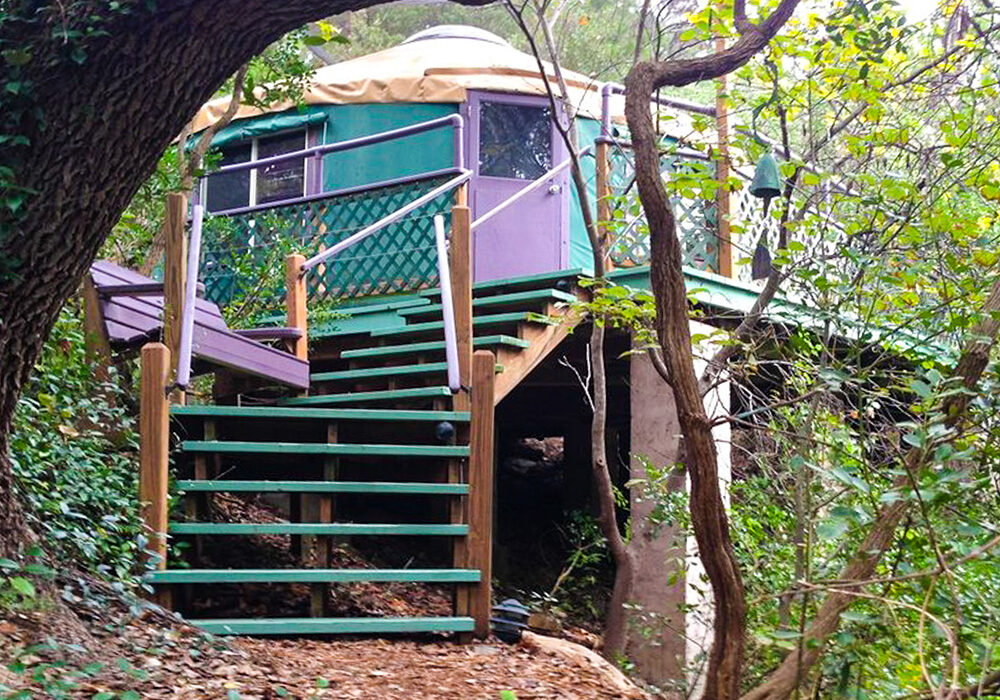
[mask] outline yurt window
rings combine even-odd
[[[219,211],[283,200],[305,195],[305,163],[303,158],[273,164],[253,170],[216,175],[206,179],[205,200],[209,211]],[[219,166],[259,160],[304,149],[306,145],[306,131],[300,130],[258,138],[220,148],[221,156]]]
[[[487,101],[482,101],[480,108],[479,174],[484,176],[528,180],[535,180],[552,168],[551,128],[550,109],[546,107]]]

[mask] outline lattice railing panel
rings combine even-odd
[[[611,159],[611,192],[617,196],[614,203],[613,216],[620,224],[616,229],[610,252],[611,260],[616,267],[631,267],[647,264],[650,258],[648,228],[637,201],[630,157],[626,157],[620,150],[613,149]],[[700,269],[718,270],[718,243],[716,228],[714,202],[678,194],[670,197],[684,252],[684,263]],[[668,179],[671,175],[706,167],[705,163],[673,156],[663,162],[663,176]]]
[[[201,273],[208,299],[225,306],[248,295],[277,301],[283,294],[284,256],[296,251],[308,257],[332,246],[441,185],[447,176],[429,179],[242,214],[213,216],[206,222],[202,252]],[[435,286],[438,282],[433,216],[440,213],[450,220],[451,193],[444,193],[427,204],[310,271],[306,279],[310,300],[319,301],[412,291]]]
[[[766,215],[761,199],[755,197],[749,193],[749,178],[743,173],[736,171],[736,175],[744,180],[744,186],[739,190],[732,193],[731,204],[733,277],[746,282],[752,282],[750,260],[761,234],[765,233],[765,240],[772,244],[777,241],[780,224],[775,215],[778,209],[774,201]]]

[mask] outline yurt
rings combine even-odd
[[[327,232],[318,246],[334,244],[339,230],[345,235],[429,189],[459,166],[472,170],[467,195],[473,221],[568,159],[536,59],[491,33],[469,26],[439,26],[419,32],[393,48],[319,69],[297,104],[276,104],[265,110],[243,106],[230,124],[215,135],[213,145],[222,155],[217,166],[265,159],[319,145],[344,142],[455,114],[462,115],[462,128],[443,128],[355,148],[206,178],[199,193],[209,212],[252,216],[240,242],[260,244],[262,208],[341,194],[324,206],[324,222],[302,220],[291,226],[305,242],[316,241],[316,229]],[[591,254],[575,190],[565,168],[510,207],[477,227],[473,238],[476,282],[591,267]],[[325,282],[341,296],[377,295],[405,291],[435,283],[432,269],[385,272],[392,259],[409,258],[431,223],[426,221],[396,228],[361,247],[354,256],[366,258],[368,273],[354,272]],[[603,85],[581,74],[564,70],[566,84],[578,116],[575,127],[581,145],[593,144],[600,131]],[[230,104],[228,96],[207,103],[195,117],[192,129],[196,134],[215,122]],[[224,301],[222,256],[209,254],[204,274],[217,300]],[[593,190],[595,162],[592,153],[584,158],[585,177]],[[353,207],[351,198],[365,200]]]

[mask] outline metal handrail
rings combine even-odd
[[[302,267],[302,275],[313,268],[359,242],[381,230],[443,194],[466,182],[471,178],[472,172],[464,169],[460,174],[376,222],[307,260]]]
[[[442,310],[448,385],[453,394],[457,394],[461,389],[461,383],[457,339],[457,332],[446,237],[445,232],[444,217],[439,214],[434,216],[435,237],[436,241]]]
[[[176,377],[176,386],[182,389],[186,389],[190,381],[192,358],[196,298],[198,283],[198,273],[204,213],[204,207],[197,203],[193,208],[193,218],[188,250],[187,275],[185,282],[185,291],[184,304],[181,311],[181,324],[180,343]]]
[[[355,195],[396,186],[416,183],[446,176],[460,174],[463,170],[456,167],[450,167],[381,181],[280,200],[275,200],[260,204],[210,212],[212,217],[227,216],[236,216],[256,213],[268,210],[311,203],[324,200]]]
[[[395,129],[328,144],[324,144],[266,158],[227,165],[205,175],[205,177],[244,171],[293,160],[322,156],[327,154],[380,143],[452,125],[455,129],[454,141],[455,145],[454,152],[455,165],[460,168],[464,168],[464,119],[459,113],[445,116]]]
[[[469,231],[473,231],[479,226],[495,216],[514,203],[530,193],[542,187],[549,179],[572,166],[574,158],[569,158],[545,173],[529,185],[523,188],[471,223]],[[580,156],[589,153],[593,147],[589,145],[579,152]]]

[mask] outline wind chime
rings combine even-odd
[[[752,129],[755,140],[767,149],[757,163],[749,191],[751,195],[764,200],[763,217],[767,216],[771,200],[781,194],[781,179],[778,164],[773,154],[771,146],[760,137],[757,128],[757,117],[764,109],[777,102],[779,89],[777,66],[769,59],[765,64],[772,76],[773,86],[772,93],[768,100],[755,108],[752,114]],[[768,228],[765,224],[762,228],[753,253],[751,272],[752,279],[759,280],[767,278],[773,269],[767,239]]]

